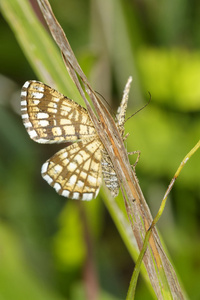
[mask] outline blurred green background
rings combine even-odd
[[[141,155],[136,171],[139,181],[154,217],[165,191],[177,168],[183,158],[200,138],[200,2],[192,0],[165,1],[101,0],[90,1],[84,0],[58,0],[51,2],[55,14],[63,27],[81,66],[97,91],[109,102],[114,114],[121,98],[124,86],[129,75],[133,75],[133,80],[127,115],[131,115],[148,101],[150,92],[152,100],[150,104],[126,123],[126,130],[130,135],[126,142],[128,151],[141,150]],[[103,203],[101,194],[94,200],[88,203],[81,203],[60,197],[41,178],[40,169],[43,162],[60,148],[53,145],[40,145],[30,140],[22,123],[20,115],[20,89],[26,80],[37,79],[5,19],[0,15],[0,24],[0,170],[0,300],[25,299],[88,299],[86,291],[92,275],[94,288],[99,291],[100,299],[125,299],[134,264],[119,235]],[[158,225],[160,231],[178,275],[190,299],[200,299],[200,155],[198,151],[184,168],[171,193],[164,213]],[[136,299],[154,299],[141,277],[137,288]],[[36,0],[32,3],[40,18],[39,10],[36,6]],[[135,157],[130,157],[131,161],[135,161]]]

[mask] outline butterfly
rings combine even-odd
[[[117,197],[119,189],[119,183],[111,161],[101,141],[98,136],[95,128],[86,109],[49,86],[37,81],[26,81],[22,88],[21,95],[21,114],[24,125],[31,139],[39,143],[46,144],[72,142],[72,144],[60,150],[43,164],[41,170],[42,177],[55,189],[58,194],[72,199],[83,200],[91,200],[97,196],[102,182],[102,176],[106,185],[111,192],[112,196]]]

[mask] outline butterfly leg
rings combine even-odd
[[[141,152],[140,150],[135,150],[137,151],[128,152],[128,156],[129,155],[137,154],[137,158],[135,162],[132,166],[134,171],[135,171],[135,168],[139,160]]]

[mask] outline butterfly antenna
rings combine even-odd
[[[126,122],[135,115],[142,110],[148,105],[149,105],[149,104],[151,100],[151,96],[150,92],[148,92],[150,97],[149,96],[149,101],[142,107],[139,109],[125,120],[125,122]]]
[[[94,92],[97,93],[104,101],[109,109],[109,111],[110,111],[113,116],[114,114],[114,113],[110,104],[109,103],[102,94],[96,91]]]

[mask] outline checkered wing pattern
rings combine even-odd
[[[106,185],[115,198],[119,190],[119,183],[111,161],[97,134],[92,122],[85,108],[76,103],[50,87],[38,81],[28,81],[22,86],[21,99],[21,112],[23,122],[31,138],[39,143],[58,143],[72,141],[79,141],[61,150],[43,164],[41,172],[43,177],[59,194],[67,197],[73,199],[90,200],[96,197],[99,191],[102,181],[102,174]]]
[[[85,108],[76,103],[50,87],[38,81],[28,81],[22,86],[21,99],[21,111],[23,122],[31,138],[39,143],[57,143],[69,141],[74,141],[79,139],[86,138],[96,135],[96,132],[94,127]]]
[[[60,194],[69,198],[73,199],[86,200],[90,200],[96,197],[99,191],[101,185],[102,179],[102,171],[101,166],[102,150],[103,146],[101,142],[97,139],[89,138],[91,139],[85,139],[69,146],[63,149],[58,152],[51,158],[44,163],[42,167],[42,175],[45,180]]]

